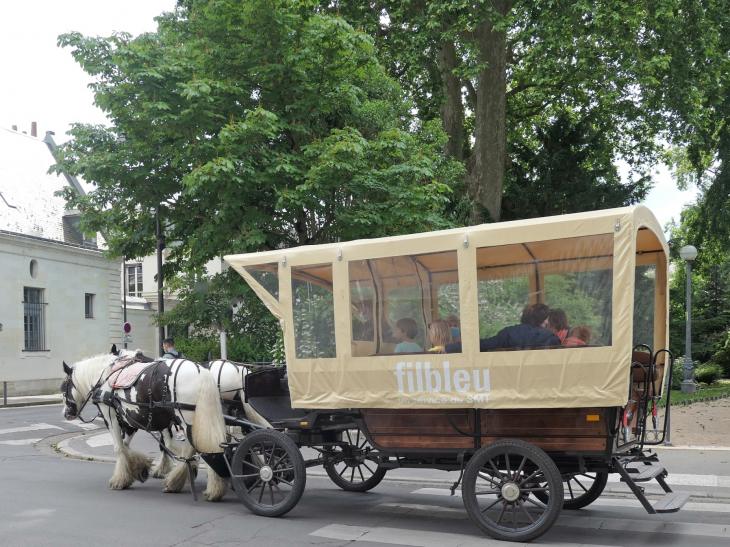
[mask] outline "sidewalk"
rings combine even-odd
[[[20,407],[42,405],[63,404],[63,396],[60,394],[44,395],[20,396],[7,398],[7,405],[3,407],[3,401],[0,396],[0,409],[5,408]]]

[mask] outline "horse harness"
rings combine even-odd
[[[120,424],[126,424],[137,430],[143,430],[149,433],[160,430],[153,428],[153,421],[156,416],[155,409],[165,409],[171,412],[170,421],[180,427],[184,421],[186,426],[190,427],[183,416],[175,411],[192,411],[196,410],[196,405],[181,402],[177,401],[177,378],[181,367],[175,367],[176,364],[186,361],[186,359],[174,359],[169,365],[165,360],[150,361],[152,364],[149,371],[147,391],[148,402],[133,401],[130,397],[122,398],[117,392],[119,388],[109,385],[109,391],[101,392],[101,386],[96,388],[96,393],[93,400],[94,404],[104,404],[114,409]],[[130,410],[124,407],[123,403],[147,410],[147,423],[143,424],[132,416]],[[162,379],[162,395],[159,400],[155,400],[153,390],[155,383],[155,378],[161,366],[164,370]],[[176,369],[172,375],[172,397],[169,396],[168,387],[172,368]],[[136,358],[123,366],[124,368],[142,360]],[[124,389],[130,389],[139,383],[141,375],[133,384]]]

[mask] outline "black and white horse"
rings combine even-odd
[[[242,407],[245,414],[244,418],[255,424],[270,428],[270,424],[245,401],[245,376],[251,372],[248,366],[226,360],[220,359],[203,363],[202,366],[208,368],[213,375],[220,394],[223,411],[226,414],[236,416],[236,409]]]
[[[191,361],[184,359],[153,361],[130,387],[114,389],[108,382],[113,366],[120,359],[136,359],[141,353],[123,350],[118,354],[104,354],[83,360],[70,367],[64,363],[65,379],[61,387],[65,402],[63,414],[66,419],[72,420],[79,416],[85,404],[94,398],[112,436],[116,458],[116,466],[109,483],[111,489],[125,489],[137,480],[145,480],[150,471],[151,461],[147,456],[128,447],[132,436],[139,428],[164,434],[169,441],[171,424],[180,423],[188,426],[188,434],[181,452],[183,458],[190,459],[198,452],[208,453],[224,451],[219,444],[225,441],[225,425],[220,404],[220,397],[213,374]],[[164,476],[163,485],[165,492],[180,492],[189,476],[186,462],[180,462],[167,474],[165,467],[171,462],[162,458],[152,473]],[[207,487],[203,498],[209,501],[221,499],[227,490],[228,482],[209,469]]]

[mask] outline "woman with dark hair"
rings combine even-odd
[[[561,346],[561,340],[546,328],[550,310],[547,305],[539,303],[527,306],[523,311],[520,324],[504,328],[492,337],[480,340],[480,351],[485,352],[490,350],[507,348],[512,349],[527,349],[542,346]],[[461,342],[446,344],[444,353],[456,353],[461,352]]]
[[[549,311],[547,329],[556,335],[560,340],[562,344],[567,336],[570,328],[567,316],[564,310],[559,308],[554,308]]]

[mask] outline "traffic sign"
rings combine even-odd
[[[130,323],[126,322],[123,327],[124,332],[128,334],[131,332],[131,327]]]
[[[130,334],[126,333],[125,332],[123,339],[123,343],[128,344],[128,343],[132,343],[132,338]]]

